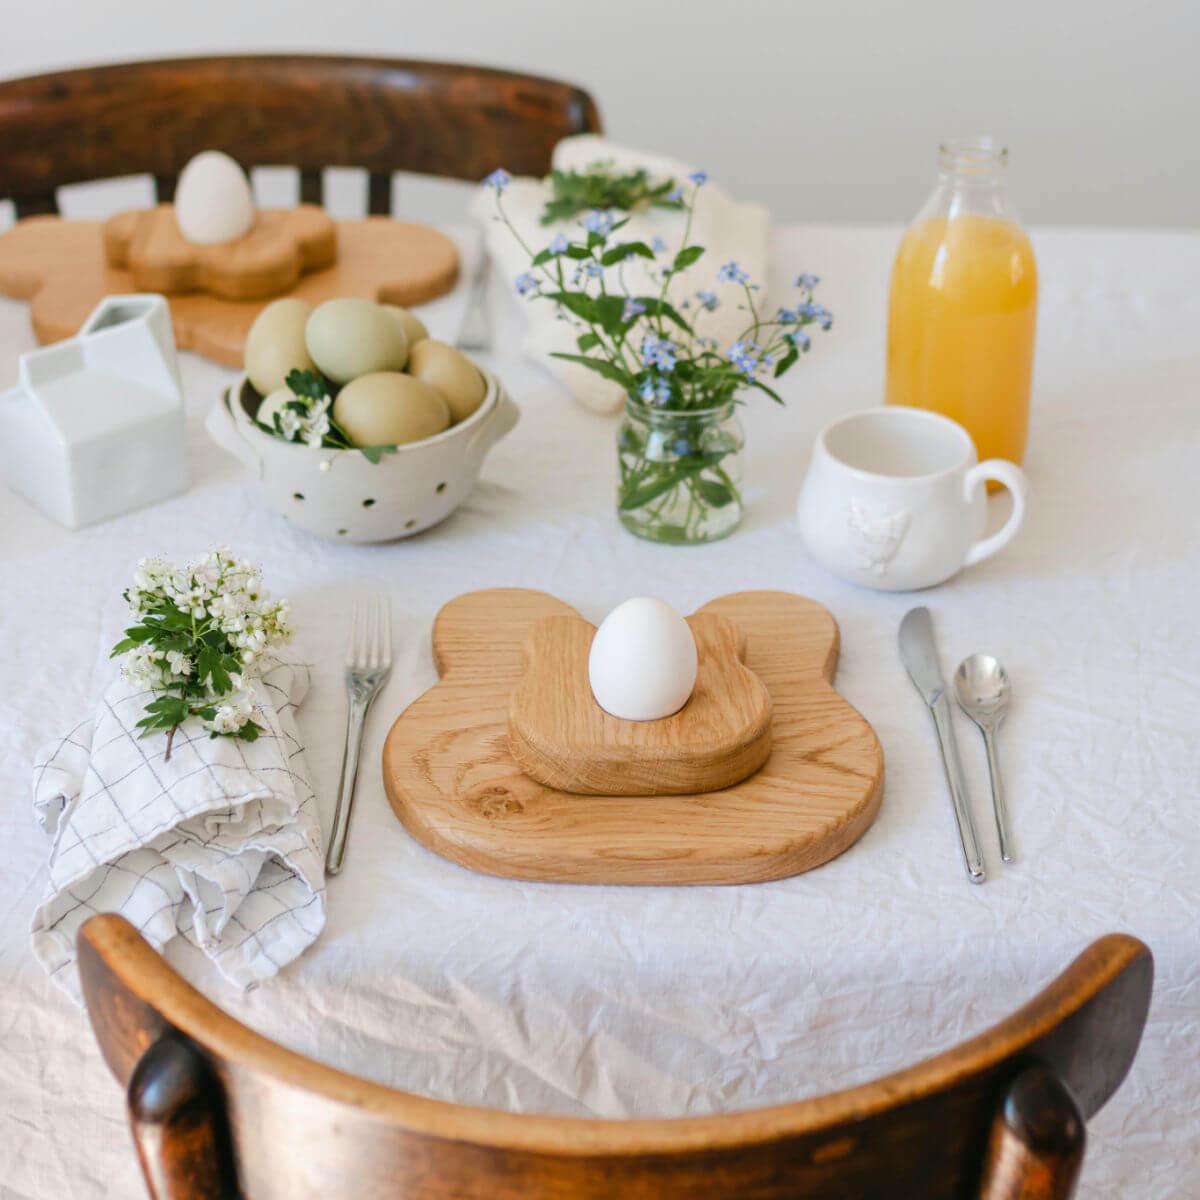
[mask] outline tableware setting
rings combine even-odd
[[[1004,667],[992,656],[974,654],[961,662],[954,676],[955,693],[960,707],[979,728],[985,745],[995,821],[1002,860],[1008,863],[1016,861],[996,744],[996,733],[1008,710],[1010,702],[1010,682]]]
[[[954,727],[952,710],[947,698],[949,690],[943,678],[929,609],[922,605],[907,612],[899,628],[899,653],[911,680],[928,707],[932,717],[968,877],[974,883],[984,883],[986,871],[975,828],[973,814]],[[1001,857],[1005,864],[1016,862],[1006,796],[1003,786],[994,736],[1009,707],[1011,690],[1007,672],[995,658],[975,653],[962,661],[953,675],[954,694],[959,707],[981,731],[987,760],[994,818]]]
[[[901,623],[899,633],[900,654],[911,680],[929,709],[934,725],[965,866],[972,883],[983,883],[987,876],[976,833],[945,683],[942,674],[929,611],[925,606],[910,610]]]
[[[837,420],[819,433],[797,505],[798,528],[808,550],[830,572],[853,583],[882,590],[913,590],[935,586],[1002,550],[1018,532],[1026,515],[1027,478],[1016,464],[995,458],[979,464],[972,439],[959,424],[936,413],[905,407],[887,407],[862,411]],[[1012,512],[1000,529],[986,537],[987,487],[994,481],[1004,484],[1012,498]]]
[[[657,24],[651,11],[628,29],[601,14],[587,26],[596,77],[629,68],[618,142],[579,83],[475,65],[321,55],[184,56],[0,80],[0,331],[13,378],[0,391],[5,650],[0,780],[16,815],[0,821],[10,902],[0,906],[0,1193],[134,1195],[139,1167],[154,1195],[659,1196],[1073,1195],[1089,1120],[1132,1072],[1080,1188],[1158,1197],[1194,1164],[1190,1045],[1197,834],[1187,819],[1197,667],[1186,633],[1197,575],[1186,497],[1200,240],[1182,231],[1070,227],[1118,200],[1072,187],[1098,141],[1080,134],[1067,157],[1035,138],[1020,87],[1003,97],[1031,227],[1016,214],[1007,148],[989,135],[933,139],[919,114],[971,110],[978,83],[837,43],[829,19],[780,16],[732,41],[736,21]],[[885,147],[850,126],[888,107],[828,104],[830,70],[853,79],[859,61],[905,63]],[[1178,198],[1145,183],[1127,128],[1107,122],[1131,187],[1172,213]],[[811,50],[784,83],[768,78],[770,38]],[[549,67],[584,33],[528,41]]]
[[[572,883],[733,884],[782,878],[815,868],[847,850],[872,825],[883,795],[883,753],[871,725],[832,688],[840,635],[832,613],[812,600],[785,592],[741,592],[705,603],[685,624],[698,665],[692,679],[687,652],[665,652],[661,636],[647,645],[625,622],[595,631],[570,606],[544,593],[521,589],[493,589],[461,595],[444,606],[433,624],[432,644],[441,681],[397,715],[384,746],[383,777],[390,804],[409,834],[430,849],[474,870],[519,879]],[[635,701],[660,700],[642,715],[686,702],[671,715],[645,719],[613,716],[599,705],[611,701],[609,668]],[[558,664],[556,691],[569,706],[552,702],[541,679],[547,657]],[[710,736],[732,752],[715,762],[704,752]],[[741,692],[729,692],[723,680],[740,678]],[[696,790],[675,792],[683,781]]]
[[[490,309],[488,304],[490,272],[488,255],[481,252],[472,278],[467,304],[454,341],[455,347],[461,350],[479,352],[491,350],[493,341]]]
[[[188,472],[182,390],[173,335],[164,298],[153,295],[127,295],[102,299],[75,338],[21,355],[18,386],[0,397],[0,472],[9,486],[61,525],[74,529],[167,499],[187,488]]]
[[[522,878],[582,882],[737,883],[805,872],[848,849],[873,821],[882,796],[883,754],[871,726],[831,688],[840,635],[831,612],[785,591],[730,593],[684,618],[657,597],[630,598],[596,627],[547,593],[487,588],[445,603],[431,634],[442,681],[394,718],[384,753],[384,778],[395,813],[418,841],[475,869]],[[557,370],[587,407],[625,410],[617,435],[619,522],[640,539],[693,546],[726,537],[741,525],[744,436],[736,410],[755,392],[782,404],[777,386],[834,320],[816,298],[819,278],[801,272],[791,298],[773,310],[762,295],[767,214],[736,202],[700,169],[585,136],[560,141],[546,180],[516,178],[497,166],[472,202],[489,247],[464,285],[468,302],[455,340],[474,347],[491,344],[487,262],[516,270],[516,294],[555,321],[534,326],[526,350]],[[297,529],[345,544],[401,541],[441,523],[470,494],[489,449],[514,427],[519,411],[497,376],[430,332],[419,315],[378,295],[308,289],[346,262],[347,231],[318,209],[257,210],[246,175],[231,157],[204,152],[182,172],[173,204],[116,214],[102,229],[107,265],[169,293],[143,307],[161,325],[194,293],[217,305],[240,297],[239,379],[220,396],[205,420],[210,436],[245,465],[265,503]],[[887,405],[845,415],[819,432],[797,504],[797,530],[812,559],[840,578],[883,591],[935,587],[1007,546],[1025,521],[1027,480],[1015,461],[979,459],[972,433],[911,391],[901,396],[895,364],[913,302],[906,264],[935,233],[958,230],[938,215],[920,217],[896,260]],[[342,870],[367,710],[392,666],[388,596],[355,615],[347,671],[348,725],[327,870]],[[969,878],[986,877],[927,611],[918,608],[901,624],[901,657],[933,716]],[[970,660],[956,679],[959,700],[985,734],[1005,861],[1012,851],[992,734],[1007,701],[1007,679],[991,660]],[[966,143],[943,153],[936,211],[956,189],[997,188],[991,144]],[[79,345],[116,345],[112,317],[142,314],[137,298],[107,300],[80,334]],[[1013,511],[1000,529],[986,536],[988,486],[1008,489]],[[0,268],[22,233],[25,222],[0,240]],[[954,249],[966,261],[976,253],[977,233]],[[168,651],[190,663],[180,630]],[[162,711],[196,713],[165,696]],[[145,733],[167,728],[160,711]]]
[[[616,607],[597,628],[545,592],[491,588],[445,603],[431,634],[442,681],[396,716],[384,752],[384,778],[395,813],[418,841],[477,870],[520,878],[578,882],[737,883],[805,872],[847,850],[872,823],[882,797],[883,755],[871,726],[832,690],[839,627],[827,609],[789,592],[734,592],[683,618],[657,597],[636,597]],[[515,179],[497,167],[478,195],[490,205],[488,247],[502,268],[521,258],[517,295],[557,315],[552,339],[534,335],[526,349],[606,385],[579,398],[600,410],[620,399],[618,519],[632,534],[658,543],[701,544],[730,535],[742,521],[743,432],[735,411],[753,391],[782,404],[775,382],[801,361],[833,317],[815,298],[818,278],[800,274],[797,299],[772,311],[759,296],[766,214],[740,207],[701,170],[585,137],[561,142],[547,181]],[[245,175],[234,160],[208,153],[188,164],[172,206],[117,214],[104,228],[109,266],[175,290],[265,299],[244,331],[239,378],[208,412],[207,432],[248,468],[265,502],[294,527],[340,543],[400,541],[442,522],[470,493],[489,449],[516,424],[517,408],[496,376],[430,333],[418,313],[352,292],[310,301],[300,277],[316,279],[344,254],[343,231],[317,210],[256,211]],[[934,587],[1006,546],[1025,521],[1027,480],[1014,461],[979,461],[971,434],[947,415],[898,404],[894,385],[887,406],[845,415],[818,433],[797,508],[799,534],[813,559],[838,577],[882,591]],[[347,670],[348,726],[326,870],[337,875],[345,856],[366,713],[391,669],[391,616],[384,596],[354,616]],[[918,608],[901,624],[901,656],[933,717],[969,878],[986,877],[927,611]],[[990,661],[971,660],[957,678],[958,698],[985,734],[1005,861],[1012,851],[992,736],[1007,697],[1006,679]],[[485,256],[471,275],[459,343],[489,345]],[[1013,513],[987,537],[987,485],[1010,490]],[[149,736],[186,708],[167,697],[144,731]],[[181,631],[168,651],[190,664]],[[106,325],[100,309],[80,338]]]
[[[386,597],[378,597],[355,605],[346,661],[345,677],[348,705],[346,738],[335,810],[326,859],[326,874],[335,875],[342,870],[353,805],[366,716],[379,691],[386,683],[392,668],[392,627],[390,605]]]

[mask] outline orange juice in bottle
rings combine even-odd
[[[886,402],[934,410],[960,422],[973,437],[980,459],[999,457],[1021,462],[1027,435],[1037,304],[1037,270],[1031,245],[1011,206],[1005,186],[1006,151],[988,138],[943,143],[939,152],[939,179],[932,195],[905,234],[895,261],[891,284],[887,349]]]

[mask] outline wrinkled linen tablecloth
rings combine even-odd
[[[614,519],[614,421],[583,411],[515,351],[523,327],[515,304],[497,297],[500,352],[490,360],[524,410],[521,424],[492,454],[471,500],[443,526],[406,543],[357,549],[299,535],[258,503],[235,462],[206,440],[200,422],[228,373],[183,355],[195,484],[185,497],[72,535],[0,491],[0,1196],[85,1199],[142,1195],[116,1088],[81,1015],[48,979],[29,949],[29,920],[46,884],[44,837],[29,813],[29,765],[37,748],[103,687],[124,584],[138,556],[161,549],[184,555],[221,542],[264,564],[269,587],[293,601],[300,659],[316,664],[313,689],[299,718],[326,830],[332,815],[344,722],[341,664],[353,593],[387,587],[396,617],[397,666],[370,719],[345,872],[329,883],[327,928],[302,958],[244,997],[180,939],[167,956],[238,1018],[295,1049],[378,1080],[432,1095],[519,1110],[606,1115],[708,1113],[807,1096],[867,1080],[972,1035],[1018,1006],[1100,933],[1123,928],[1146,938],[1158,959],[1154,1000],[1142,1050],[1122,1091],[1091,1124],[1082,1196],[1141,1200],[1200,1195],[1200,738],[1198,457],[1200,453],[1200,235],[1039,229],[1034,236],[1043,282],[1027,528],[1006,552],[919,598],[934,610],[946,669],[972,650],[998,654],[1012,673],[1016,701],[1000,738],[1020,862],[1005,869],[996,852],[978,735],[959,717],[960,741],[991,874],[983,888],[965,882],[929,720],[896,658],[896,624],[913,599],[838,584],[807,558],[793,529],[793,505],[813,433],[830,417],[880,399],[888,273],[899,229],[797,226],[776,233],[771,262],[781,292],[800,269],[816,272],[838,325],[786,382],[787,409],[757,403],[746,411],[750,508],[744,529],[709,549],[660,548],[629,537]],[[829,605],[843,628],[839,689],[875,724],[886,754],[887,792],[876,824],[841,859],[793,880],[742,888],[647,889],[523,884],[475,875],[416,846],[390,813],[376,768],[390,718],[434,681],[428,631],[437,607],[461,591],[495,584],[547,588],[596,619],[633,589],[652,591],[686,611],[731,588],[791,588]],[[0,386],[15,377],[16,353],[33,345],[24,306],[0,302]],[[454,329],[431,307],[435,335]]]

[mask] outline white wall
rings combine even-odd
[[[594,92],[612,136],[702,163],[744,197],[765,200],[780,218],[899,220],[911,216],[931,184],[936,140],[945,133],[993,132],[1009,143],[1016,205],[1028,223],[1093,223],[1194,226],[1200,213],[1200,145],[1193,127],[1200,110],[1200,7],[1188,0],[918,0],[879,3],[797,0],[340,0],[37,0],[9,16],[0,50],[0,75],[13,76],[62,66],[131,58],[241,50],[336,51],[447,58],[519,68],[573,79]]]

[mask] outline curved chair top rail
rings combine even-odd
[[[62,185],[138,173],[153,174],[168,199],[180,170],[193,155],[205,149],[222,149],[246,166],[283,165],[301,168],[304,199],[319,199],[319,169],[326,167],[358,167],[378,176],[400,170],[478,181],[498,165],[523,174],[546,174],[554,145],[567,135],[601,130],[597,107],[586,91],[566,83],[501,70],[417,60],[303,55],[249,55],[159,60],[83,68],[0,82],[0,195],[16,198],[20,211],[52,210],[54,189]]]
[[[869,1084],[789,1104],[710,1117],[619,1120],[524,1115],[445,1102],[391,1089],[316,1062],[267,1040],[224,1013],[178,976],[122,917],[101,914],[88,920],[79,934],[80,968],[88,1011],[110,1069],[124,1085],[147,1047],[172,1028],[183,1033],[211,1059],[220,1075],[234,1064],[237,1077],[298,1090],[398,1132],[511,1152],[558,1156],[667,1156],[769,1145],[792,1139],[828,1138],[842,1126],[856,1127],[898,1108],[917,1106],[930,1121],[939,1103],[965,1123],[978,1116],[984,1129],[1004,1088],[1019,1069],[1039,1060],[1053,1067],[1069,1087],[1085,1118],[1099,1109],[1121,1083],[1136,1053],[1149,1003],[1153,970],[1149,948],[1133,937],[1113,933],[1089,945],[1064,972],[1012,1016],[957,1047]]]

